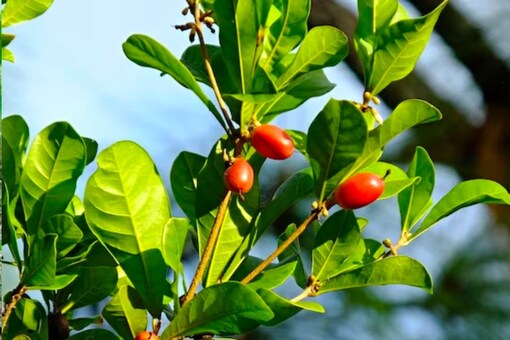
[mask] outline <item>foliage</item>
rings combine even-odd
[[[156,167],[147,152],[134,142],[122,140],[102,150],[97,157],[98,143],[79,134],[68,122],[55,122],[38,133],[29,148],[28,127],[20,115],[3,118],[2,244],[8,246],[20,275],[19,287],[5,295],[4,336],[47,339],[58,330],[75,332],[70,339],[131,338],[148,327],[149,315],[157,334],[165,317],[171,323],[161,332],[161,339],[206,335],[233,335],[282,322],[303,310],[324,313],[322,305],[302,299],[349,288],[394,284],[410,285],[432,293],[432,277],[418,260],[397,254],[399,249],[411,243],[442,219],[463,208],[481,203],[510,205],[510,194],[498,183],[480,179],[460,183],[434,205],[431,199],[435,181],[434,166],[425,149],[418,147],[407,171],[381,160],[386,143],[412,127],[441,119],[440,111],[428,103],[414,98],[403,102],[383,122],[372,104],[379,103],[375,96],[389,84],[407,75],[414,67],[446,2],[424,17],[411,19],[397,0],[376,1],[360,0],[355,47],[365,70],[364,102],[331,99],[313,120],[307,132],[289,131],[297,150],[303,154],[310,166],[288,177],[268,203],[262,204],[258,176],[265,160],[249,143],[250,130],[292,110],[312,97],[324,95],[333,88],[322,69],[339,64],[349,51],[346,36],[334,27],[317,27],[307,32],[306,23],[310,7],[310,0],[280,1],[258,0],[208,1],[187,3],[195,22],[177,27],[190,33],[190,41],[198,36],[199,44],[190,46],[179,59],[153,38],[139,34],[129,37],[122,47],[127,57],[138,65],[157,70],[195,93],[225,130],[206,157],[183,150],[173,164],[170,176],[175,200],[186,216],[176,217],[171,215],[169,198]],[[401,237],[395,243],[364,238],[363,231],[370,226],[356,211],[340,210],[330,214],[333,193],[340,183],[358,172],[371,172],[385,177],[385,189],[380,199],[396,196],[401,217]],[[285,210],[311,195],[315,201],[307,218],[289,226],[279,239],[278,247],[266,260],[250,256],[250,251],[266,230]],[[222,179],[226,168],[233,158],[245,158],[253,168],[256,179],[252,189],[244,195],[228,192]],[[52,1],[8,1],[4,8],[3,27],[35,17],[46,10]],[[192,239],[201,260],[189,288],[184,280],[183,251],[188,236]],[[99,317],[75,319],[73,311],[106,299],[107,303]],[[97,169],[88,180],[83,200],[75,195],[76,182],[85,169],[96,158]],[[274,290],[292,277],[303,292],[294,298],[279,295]],[[203,26],[212,27],[214,21],[218,25],[220,46],[205,45],[202,32]],[[300,248],[298,238],[306,229],[313,229],[313,250]],[[107,322],[116,333],[99,328],[80,330],[97,323],[98,318]],[[220,108],[205,94],[199,83],[212,87]],[[45,305],[24,293],[41,290]],[[311,269],[302,260],[304,251],[312,258]],[[2,35],[3,49],[14,37]],[[204,288],[194,295],[200,282]]]

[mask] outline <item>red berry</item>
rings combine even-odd
[[[371,173],[359,173],[348,179],[337,188],[334,194],[335,201],[341,208],[352,210],[368,205],[378,199],[384,191],[384,182],[379,175]]]
[[[159,338],[157,334],[153,332],[147,331],[146,330],[138,333],[134,339],[135,340],[159,340]]]
[[[268,158],[280,160],[285,159],[290,157],[294,151],[294,145],[292,140],[286,132],[277,126],[267,124],[265,125],[260,125],[253,130],[251,134],[251,144],[260,154]]]
[[[249,163],[245,159],[241,158],[237,158],[226,170],[224,173],[224,181],[227,189],[231,191],[235,194],[245,194],[250,190],[253,185],[254,179],[254,174],[253,169]]]

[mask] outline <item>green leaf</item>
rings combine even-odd
[[[98,142],[90,138],[84,137],[83,138],[83,139],[85,143],[87,152],[86,163],[87,165],[91,163],[95,158],[97,154],[98,148]]]
[[[138,34],[130,36],[122,46],[124,52],[128,59],[141,66],[155,69],[169,75],[177,81],[178,83],[194,92],[201,101],[205,104],[225,130],[227,129],[222,117],[212,101],[206,96],[193,76],[186,66],[167,49],[162,45],[151,37]]]
[[[338,183],[339,172],[345,172],[346,168],[352,165],[358,158],[362,154],[368,134],[366,124],[361,112],[355,105],[350,102],[344,101],[338,101],[331,99],[324,108],[312,122],[308,131],[307,150],[310,157],[310,163],[314,174],[315,186],[315,193],[320,203],[332,192]]]
[[[368,172],[376,174],[384,178],[384,191],[378,199],[386,199],[394,196],[415,183],[420,179],[414,176],[408,178],[408,175],[399,167],[389,163],[383,162],[376,162],[360,170],[359,172]]]
[[[184,151],[179,154],[173,163],[170,174],[170,181],[175,199],[183,211],[190,220],[192,224],[195,224],[195,199],[197,187],[197,180],[199,172],[203,167],[206,161],[206,158],[200,155]]]
[[[91,329],[80,332],[70,336],[67,340],[110,340],[119,339],[119,337],[110,331],[105,329],[95,328],[97,329]]]
[[[189,302],[182,307],[170,325],[164,331],[161,336],[162,339],[166,339],[203,333],[211,333],[220,335],[245,333],[257,327],[260,323],[271,320],[274,316],[273,312],[265,303],[260,296],[251,289],[244,285],[236,282],[225,282],[225,283],[214,285],[201,291]]]
[[[14,63],[15,61],[15,57],[13,53],[8,48],[2,47],[1,51],[2,55],[2,60],[5,60]]]
[[[181,273],[185,270],[182,265],[181,259],[185,246],[188,231],[191,227],[188,219],[184,218],[171,218],[165,225],[163,229],[162,250],[165,261],[175,272]]]
[[[276,64],[298,46],[305,36],[307,31],[307,21],[310,11],[311,0],[282,0],[273,2],[268,17],[266,28],[264,31],[263,46],[263,51],[259,60],[259,66],[272,76],[276,76],[274,70]]]
[[[366,87],[373,95],[377,94],[392,82],[404,78],[413,70],[418,59],[425,47],[433,30],[435,24],[441,12],[448,2],[444,1],[433,11],[427,15],[414,19],[401,20],[391,25],[381,33],[377,40],[377,44],[372,59],[373,66],[366,75]]]
[[[296,314],[302,310],[307,310],[319,313],[325,313],[324,307],[318,303],[314,302],[305,301],[295,302],[288,300],[269,290],[265,289],[258,289],[257,292],[271,309],[275,315],[273,319],[262,323],[266,326],[273,326],[278,324],[288,319]]]
[[[442,198],[438,202],[430,211],[423,221],[418,229],[412,233],[409,240],[414,240],[424,232],[442,219],[463,208],[481,203],[492,204],[499,204],[510,205],[510,195],[504,187],[493,181],[482,179],[476,179],[459,183],[453,188]]]
[[[273,100],[267,103],[261,104],[256,107],[253,115],[258,118],[261,123],[268,123],[281,113],[295,109],[311,98],[321,96],[331,91],[336,86],[328,80],[323,70],[317,70],[305,74],[294,80],[284,89],[277,93]]]
[[[429,274],[423,265],[414,259],[404,256],[396,256],[377,261],[350,272],[342,274],[331,279],[321,282],[321,286],[317,294],[320,295],[332,291],[353,288],[392,284],[399,284],[412,286],[424,289],[431,294],[432,290],[432,280]]]
[[[249,283],[249,287],[255,290],[260,288],[271,289],[275,288],[283,284],[294,271],[297,263],[297,261],[285,261],[278,264],[272,264],[265,269],[262,273]],[[259,265],[263,260],[252,256],[248,256],[239,267],[231,279],[233,280],[240,281]]]
[[[18,196],[18,192],[24,160],[26,150],[27,150],[29,138],[29,130],[28,126],[22,117],[18,115],[5,117],[2,121],[2,179],[7,187],[10,197],[10,201],[14,200]]]
[[[275,83],[277,89],[285,88],[290,82],[301,75],[309,72],[327,67],[336,65],[346,57],[348,53],[348,40],[344,33],[332,26],[318,26],[309,31],[300,46],[295,58],[290,66],[282,76],[278,77]]]
[[[420,181],[416,182],[410,187],[401,192],[398,197],[401,219],[401,225],[404,232],[409,231],[419,220],[423,216],[430,206],[431,198],[435,183],[435,172],[434,165],[424,148],[417,147],[413,159],[410,164],[407,173],[409,177],[419,177]]]
[[[86,219],[90,228],[116,259],[144,300],[146,306],[153,317],[158,317],[161,313],[167,267],[161,253],[163,228],[170,217],[169,201],[162,181],[157,172],[154,164],[147,152],[134,142],[124,141],[114,144],[101,152],[97,160],[98,169],[89,179],[86,186],[84,202]]]
[[[50,290],[62,289],[71,283],[78,275],[56,275],[56,251],[57,235],[51,234],[34,240],[30,246],[27,260],[20,279],[20,283],[29,289]]]
[[[16,36],[13,34],[5,33],[3,33],[1,34],[2,42],[1,46],[4,47],[8,46],[15,38]]]
[[[319,280],[326,280],[339,274],[340,265],[350,257],[356,250],[361,239],[361,234],[355,217],[352,211],[348,210],[340,210],[329,217],[319,229],[316,236],[312,256],[312,274]]]
[[[94,267],[90,268],[81,268],[76,279],[68,286],[63,291],[63,293],[68,295],[65,301],[61,301],[63,305],[62,310],[63,313],[82,307],[95,304],[99,302],[110,295],[116,287],[117,281],[117,271],[115,267]]]
[[[298,286],[304,289],[307,285],[308,281],[308,276],[305,270],[304,265],[303,257],[301,251],[300,243],[298,238],[286,249],[278,256],[278,260],[281,262],[292,260],[290,261],[297,261],[297,263],[293,273],[293,275]],[[283,233],[279,235],[278,240],[278,247],[286,240],[295,232],[297,228],[295,224],[290,224]]]
[[[76,318],[68,320],[70,328],[74,330],[81,330],[92,325],[97,324],[102,324],[103,320],[102,316],[96,315],[94,316],[88,317]]]
[[[19,300],[8,321],[4,326],[2,336],[5,339],[14,339],[19,335],[35,333],[35,337],[29,337],[26,339],[48,339],[48,328],[46,311],[40,302],[36,300],[33,300],[27,297],[24,297]]]
[[[362,239],[355,251],[341,264],[340,264],[338,270],[337,268],[339,274],[351,271],[376,261],[378,259],[385,253],[386,249],[382,244],[383,243],[370,239]],[[360,223],[358,220],[358,225]]]
[[[24,211],[27,221],[27,232],[30,240],[43,230],[43,224],[54,215],[63,213],[74,195],[77,180],[83,171],[85,166],[86,154],[85,145],[82,139],[72,127],[67,122],[57,122],[42,130],[35,138],[29,151],[21,177],[21,197]]]
[[[33,19],[44,13],[52,4],[54,0],[9,0],[3,9],[2,14],[2,28],[10,26],[14,24]]]
[[[307,136],[304,132],[296,130],[285,130],[287,133],[291,138],[293,142],[295,149],[302,154],[305,158],[309,159],[309,156],[306,149],[306,144]]]
[[[54,234],[58,235],[57,245],[57,258],[63,257],[69,253],[78,243],[82,238],[83,234],[79,227],[75,225],[73,219],[71,216],[64,214],[59,214],[61,215],[56,215],[49,219],[47,223],[43,225],[43,230],[45,234]]]
[[[72,252],[65,257],[58,260],[57,265],[57,273],[63,273],[72,268],[86,268],[103,266],[112,267],[116,267],[117,263],[103,245],[96,240],[89,244],[84,244],[80,243]]]
[[[441,119],[442,116],[438,109],[425,101],[414,99],[410,99],[400,103],[382,125],[371,131],[361,157],[357,159],[356,164],[350,169],[347,178],[361,168],[369,165],[376,161],[382,153],[380,149],[401,133],[417,125],[432,122]]]
[[[148,321],[147,313],[142,300],[134,288],[128,285],[122,285],[114,296],[104,308],[102,312],[102,315],[111,327],[120,335],[122,339],[129,339],[134,338],[137,333],[146,329]]]

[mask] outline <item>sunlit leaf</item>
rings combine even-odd
[[[376,162],[358,171],[360,172],[368,172],[373,173],[379,175],[382,179],[384,176],[384,190],[379,199],[384,199],[392,197],[396,195],[419,180],[419,178],[415,177],[408,176],[402,169],[395,165],[389,163],[383,162]]]
[[[255,290],[260,288],[271,289],[275,288],[283,284],[294,271],[297,263],[297,261],[287,261],[277,264],[273,264],[269,266],[258,276],[249,283],[249,287]],[[245,259],[231,279],[234,280],[241,280],[260,264],[262,260],[258,258],[249,256]]]
[[[35,18],[44,13],[52,4],[54,0],[9,0],[3,9],[2,14],[2,28],[10,26],[14,24],[30,20]]]
[[[181,259],[184,249],[188,232],[191,227],[188,219],[184,218],[176,218],[172,217],[165,225],[163,229],[162,250],[165,261],[175,272],[183,272],[184,270]]]

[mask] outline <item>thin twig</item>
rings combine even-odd
[[[26,291],[26,287],[20,283],[15,289],[12,293],[8,303],[6,304],[3,316],[2,317],[2,324],[4,327],[6,326],[12,311],[16,306],[17,302],[21,299],[23,295]]]
[[[203,276],[212,254],[212,252],[215,247],[218,236],[226,214],[227,209],[231,200],[232,192],[228,191],[224,199],[220,204],[215,220],[210,232],[206,245],[198,266],[187,293],[182,301],[183,306],[187,302],[192,299],[195,294],[197,287]]]

